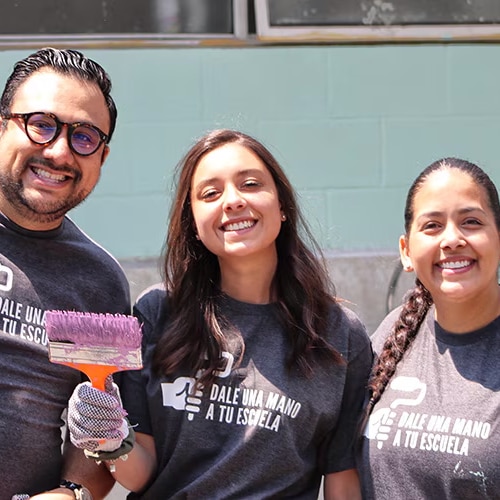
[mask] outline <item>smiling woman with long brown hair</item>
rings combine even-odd
[[[144,330],[144,370],[124,374],[120,392],[131,424],[136,426],[137,442],[126,461],[118,460],[112,463],[114,478],[134,492],[129,498],[155,499],[164,498],[317,498],[323,475],[326,499],[360,499],[359,481],[354,467],[353,442],[372,360],[371,345],[361,321],[332,295],[327,273],[314,244],[306,245],[303,238],[307,234],[291,184],[270,152],[260,143],[244,133],[219,129],[198,140],[181,162],[166,244],[164,285],[145,292],[134,308]],[[82,447],[98,449],[97,423],[85,416],[99,404],[96,392],[82,385],[72,398],[76,409],[69,418],[74,440]],[[118,399],[112,398],[106,408],[110,433],[118,427],[122,417],[113,422],[113,407]],[[94,455],[103,461],[118,455],[98,452]]]

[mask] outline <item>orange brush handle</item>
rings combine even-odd
[[[84,363],[62,363],[83,372],[87,375],[90,380],[93,387],[102,391],[105,391],[105,381],[108,376],[118,371],[120,371],[119,367],[110,365],[82,364]]]

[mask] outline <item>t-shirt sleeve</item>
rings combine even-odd
[[[355,449],[366,392],[367,384],[373,362],[373,352],[369,338],[363,325],[356,319],[349,328],[349,354],[340,412],[337,423],[328,441],[324,466],[323,474],[333,473],[355,468]]]

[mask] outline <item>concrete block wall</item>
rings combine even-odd
[[[103,169],[102,181],[90,201],[75,211],[76,220],[118,257],[155,257],[163,243],[174,167],[196,137],[213,127],[237,127],[258,137],[274,152],[292,181],[308,219],[324,249],[338,251],[396,251],[406,191],[416,174],[431,162],[445,156],[460,156],[482,165],[499,183],[500,91],[500,66],[493,63],[500,58],[500,45],[431,45],[317,46],[124,50],[91,52],[113,75],[120,119],[108,163]]]

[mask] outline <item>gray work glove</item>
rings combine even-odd
[[[75,389],[69,401],[68,410],[68,425],[71,442],[78,448],[95,452],[111,452],[120,448],[124,439],[129,435],[129,428],[128,421],[124,418],[127,414],[122,405],[118,387],[109,376],[106,380],[106,392],[93,388],[90,382],[81,383]]]

